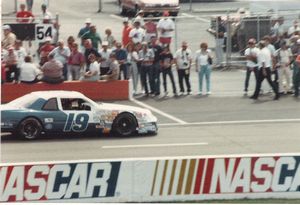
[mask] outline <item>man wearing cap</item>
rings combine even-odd
[[[139,19],[135,19],[134,24],[134,28],[130,31],[129,35],[129,39],[130,38],[132,43],[135,44],[143,42],[145,34],[145,30],[142,28],[141,27],[141,23]]]
[[[1,28],[3,29],[4,37],[2,41],[2,46],[4,49],[8,49],[9,47],[13,47],[15,44],[16,39],[16,35],[12,32],[11,31],[11,27],[9,25],[5,25]]]
[[[260,88],[261,90],[261,85],[265,77],[272,88],[275,94],[274,100],[278,100],[279,99],[279,95],[278,88],[272,80],[271,77],[272,60],[272,56],[270,51],[266,46],[266,42],[264,41],[260,41],[259,44],[260,52],[259,52],[257,60],[258,60],[258,66],[259,70],[258,73],[258,77],[254,94],[249,98],[254,99],[258,99]]]
[[[123,47],[125,47],[130,43],[130,39],[129,34],[132,29],[132,28],[129,24],[129,20],[128,18],[124,18],[123,21],[123,25],[124,25],[122,33],[122,43]]]
[[[109,69],[107,73],[99,78],[102,80],[108,80],[106,81],[114,80],[118,80],[119,78],[119,74],[120,70],[118,62],[116,59],[116,56],[114,52],[112,52],[111,54],[110,52],[109,59]]]
[[[245,51],[245,53],[244,53],[247,60],[246,67],[247,68],[246,73],[245,85],[244,90],[245,94],[247,94],[248,90],[249,82],[251,73],[253,72],[255,77],[255,81],[257,81],[258,72],[257,59],[259,51],[255,44],[256,44],[256,40],[254,38],[250,38],[248,42],[248,47]]]
[[[137,15],[134,20],[135,22],[137,19],[140,23],[140,25],[143,29],[145,24],[144,19],[144,12],[145,11],[141,10],[137,13]]]
[[[159,20],[158,25],[157,23],[157,28],[159,32],[160,36],[159,41],[163,44],[170,44],[173,34],[174,29],[175,31],[175,25],[173,21],[169,18],[169,13],[168,11],[164,11],[163,14],[163,18]]]
[[[100,57],[101,55],[100,60],[101,64],[100,65],[100,76],[107,74],[107,73],[109,70],[109,57],[111,53],[111,50],[109,49],[108,48],[109,43],[107,41],[103,41],[102,44],[102,49],[99,51]]]
[[[42,81],[48,83],[54,84],[58,83],[62,83],[64,81],[63,70],[63,66],[61,62],[55,59],[54,58],[55,54],[54,53],[50,53],[48,56],[48,61],[41,67],[42,73],[43,71],[43,76],[41,80]]]
[[[175,56],[175,61],[178,74],[178,77],[180,89],[180,95],[183,95],[185,91],[183,83],[183,79],[184,79],[187,87],[187,95],[193,94],[191,93],[190,76],[190,72],[192,60],[192,53],[190,49],[188,49],[188,46],[186,41],[183,41],[182,44],[181,48],[176,51]]]
[[[84,40],[83,36],[90,31],[91,21],[90,17],[89,19],[88,17],[85,21],[85,27],[81,28],[77,36],[77,37],[81,39],[81,45],[83,45]]]
[[[296,35],[299,34],[300,30],[299,21],[298,20],[294,20],[293,26],[291,26],[288,30],[288,36],[291,37],[292,35]]]

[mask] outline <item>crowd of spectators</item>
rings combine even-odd
[[[162,94],[160,88],[163,84],[164,95],[168,95],[168,75],[174,96],[192,94],[190,76],[192,71],[198,72],[198,95],[211,94],[211,72],[213,61],[213,56],[206,42],[201,42],[199,49],[194,54],[189,48],[187,42],[183,41],[180,48],[173,54],[170,49],[175,27],[173,20],[169,18],[169,14],[166,10],[161,18],[156,24],[151,17],[144,18],[141,10],[131,23],[127,17],[123,19],[122,39],[116,39],[111,29],[107,27],[102,38],[96,27],[88,17],[85,22],[85,26],[78,31],[77,38],[69,35],[66,45],[63,39],[53,43],[53,38],[47,37],[38,50],[39,60],[39,65],[34,64],[31,57],[22,46],[22,42],[18,40],[8,25],[3,25],[4,38],[2,42],[2,71],[5,75],[1,82],[28,83],[35,83],[41,81],[48,83],[61,83],[68,80],[89,81],[132,79],[133,89],[133,95],[140,94],[147,96],[157,96]],[[274,99],[279,99],[279,94],[292,93],[293,87],[295,96],[299,95],[298,89],[299,85],[300,43],[298,22],[295,21],[294,26],[287,31],[283,31],[279,19],[273,27],[271,36],[266,36],[257,49],[255,39],[250,39],[245,54],[247,61],[247,71],[244,91],[248,92],[249,81],[251,72],[255,72],[256,82],[256,90],[252,97],[257,100],[262,80],[267,78],[276,95]],[[45,20],[50,19],[51,14],[43,4],[42,9]],[[18,22],[26,15],[26,19],[35,19],[22,7],[24,15],[18,16]],[[225,30],[220,27],[216,35],[218,39],[223,38]],[[173,68],[176,68],[178,79],[179,89],[176,88],[175,78]],[[206,89],[203,93],[203,83],[206,79]],[[276,80],[271,79],[272,74],[276,75]],[[293,71],[293,81],[290,72],[291,67]],[[267,62],[269,54],[271,61]],[[196,69],[191,70],[194,64]],[[161,84],[161,75],[163,80]]]

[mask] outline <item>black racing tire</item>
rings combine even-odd
[[[127,137],[132,135],[136,133],[137,123],[136,119],[132,114],[128,113],[121,113],[114,119],[112,127],[112,132],[118,136]]]
[[[28,140],[32,140],[38,138],[40,135],[43,129],[41,124],[40,121],[35,118],[31,117],[30,117],[23,120],[22,120],[18,126],[17,133],[18,137],[24,139]]]

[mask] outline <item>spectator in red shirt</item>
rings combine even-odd
[[[157,27],[155,23],[154,23],[152,19],[153,17],[153,15],[149,15],[146,20],[146,22],[144,26],[145,30],[145,40],[146,42],[150,42],[152,37],[157,37]]]
[[[17,22],[22,23],[26,23],[33,22],[34,20],[34,15],[29,11],[25,11],[26,6],[25,4],[21,4],[20,6],[20,10],[21,11],[17,12],[16,16],[17,18]]]
[[[77,43],[73,43],[73,45],[71,49],[71,54],[69,58],[68,64],[68,68],[69,80],[79,80],[80,76],[81,69],[83,68],[85,61],[84,55],[80,52],[78,50],[78,45]]]
[[[48,54],[55,48],[51,43],[51,39],[52,41],[51,37],[47,37],[46,36],[44,45],[40,47],[39,51],[40,55],[40,66],[42,66],[46,63],[48,59]]]
[[[123,47],[126,47],[130,41],[129,34],[132,29],[133,28],[129,25],[129,21],[128,18],[124,18],[123,23],[124,27],[123,28],[122,37],[122,41]]]

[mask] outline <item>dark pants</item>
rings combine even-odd
[[[141,68],[141,74],[142,86],[143,86],[145,90],[145,94],[148,94],[149,93],[148,84],[152,79],[151,80],[152,76],[152,66],[146,65],[142,65]]]
[[[109,70],[109,67],[100,67],[100,76],[105,75],[106,75]]]
[[[183,79],[185,79],[185,81],[187,88],[187,92],[191,92],[191,88],[189,78],[190,74],[188,69],[178,69],[178,76],[179,80],[180,92],[185,92],[185,90],[183,84]]]
[[[265,68],[266,73],[266,77],[263,73],[263,68],[260,68],[258,72],[258,76],[256,84],[256,88],[254,94],[253,93],[253,98],[258,98],[259,92],[261,88],[261,85],[264,79],[266,78],[268,82],[272,88],[277,98],[279,96],[278,89],[278,87],[274,84],[276,83],[272,82],[271,75],[271,70],[268,66],[268,68]]]
[[[299,92],[300,80],[300,66],[299,66],[295,63],[294,62],[293,69],[293,82],[294,90],[294,94],[297,98],[299,96]]]
[[[157,62],[153,64],[153,66],[152,79],[150,83],[151,89],[155,94],[160,94],[160,66],[159,62]]]
[[[63,64],[63,74],[64,80],[68,80],[68,73],[67,64]]]
[[[171,68],[166,68],[162,70],[163,76],[163,83],[165,93],[167,90],[167,78],[166,80],[167,75],[168,75],[171,81],[173,90],[173,93],[176,94],[176,88],[173,74]]]
[[[8,71],[6,71],[6,82],[12,82],[13,80],[18,81],[19,76],[20,72],[18,67],[16,66],[18,65],[8,65],[10,66],[6,66],[8,67]]]
[[[46,76],[45,76],[40,80],[43,82],[45,82],[51,84],[56,84],[64,82],[64,77],[61,77],[53,78]]]
[[[128,80],[128,71],[127,64],[122,64],[120,65],[119,80],[121,80],[121,73],[123,73],[123,78],[124,80]]]
[[[248,91],[249,82],[252,71],[253,72],[255,77],[255,81],[257,81],[258,76],[258,72],[257,67],[252,68],[248,67],[247,66],[246,77],[245,82],[245,86],[244,91]]]

